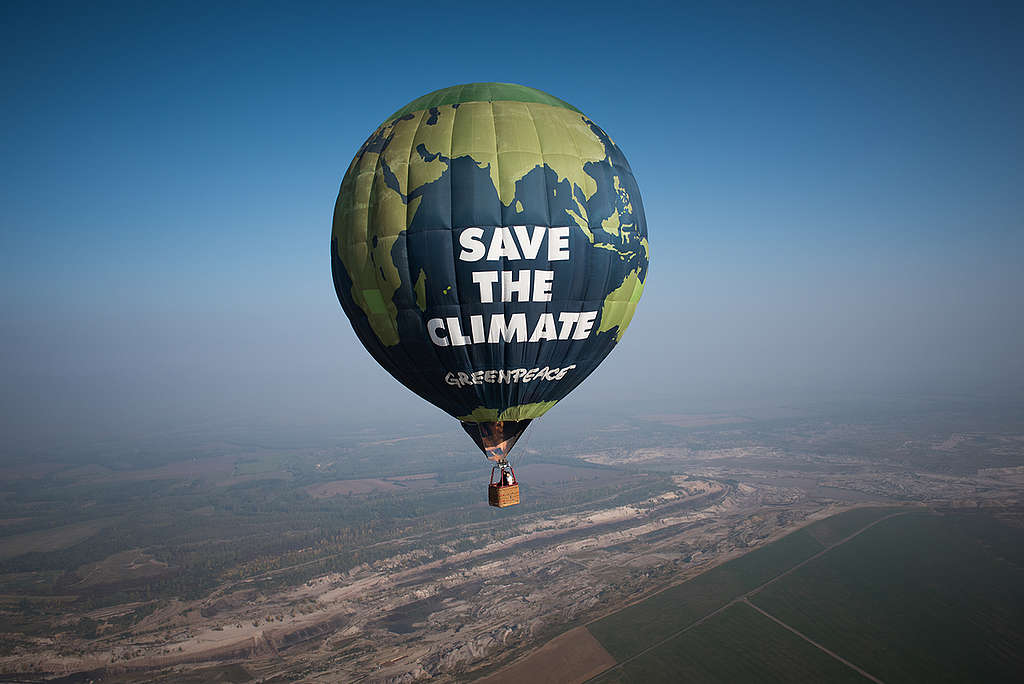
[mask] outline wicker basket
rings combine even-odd
[[[490,484],[488,491],[488,498],[490,506],[499,507],[505,507],[519,504],[520,500],[518,484],[510,485]]]
[[[505,507],[515,505],[520,502],[518,481],[512,468],[506,463],[493,466],[488,492],[488,504],[495,507]]]

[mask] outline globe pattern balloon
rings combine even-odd
[[[571,105],[541,91],[513,84],[477,83],[446,88],[421,97],[389,116],[363,143],[344,176],[335,207],[331,245],[332,272],[337,296],[357,335],[374,359],[406,387],[458,419],[488,457],[501,463],[530,421],[543,415],[591,374],[624,335],[643,291],[648,269],[649,247],[641,196],[629,165],[615,142],[595,123]]]

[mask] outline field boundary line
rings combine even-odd
[[[751,602],[746,596],[742,602],[761,614],[820,650],[870,680],[876,684],[885,684],[881,680],[810,638],[786,623],[765,611]]]
[[[878,524],[891,518],[915,512],[921,512],[921,509],[910,509],[889,514],[868,524],[846,537],[826,547],[820,551],[772,578],[755,588],[736,597],[710,613],[672,633],[666,637],[618,663],[593,677],[587,681],[592,681],[602,674],[618,669],[670,641],[680,635],[698,626],[732,606],[740,602],[748,602],[749,597],[760,591],[769,585],[858,536]],[[792,534],[806,528],[804,527],[789,534]]]
[[[921,512],[917,510],[907,510],[889,514],[872,522],[856,531],[848,536],[826,547],[820,551],[760,585],[732,601],[743,600],[759,592],[771,584],[803,567],[807,564],[826,554],[832,550],[844,544],[878,524],[891,518],[908,514],[912,512]]]

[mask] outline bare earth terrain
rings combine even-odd
[[[530,654],[528,658],[516,662],[494,674],[478,680],[483,684],[516,684],[526,681],[536,684],[574,684],[585,681],[615,665],[616,661],[584,627],[576,627],[560,635]]]

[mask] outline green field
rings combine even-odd
[[[866,682],[863,676],[766,618],[744,603],[735,603],[704,623],[673,638],[621,669],[613,670],[600,678],[601,683],[626,682],[703,682],[710,681],[733,682],[828,682],[836,684]]]
[[[1020,681],[1024,674],[1024,569],[1002,557],[1002,549],[991,545],[983,528],[967,534],[957,513],[938,516],[920,513],[890,519],[763,590],[751,599],[756,605],[887,682]],[[1023,531],[1008,552],[1024,547]],[[993,520],[988,527],[1002,535],[1006,529]]]
[[[600,682],[693,681],[697,682],[868,681],[850,667],[738,600],[749,593],[749,602],[883,682],[1019,681],[1024,670],[1024,569],[1021,565],[1024,531],[983,514],[952,512],[944,515],[915,511],[884,519],[893,509],[858,509],[821,521],[590,625],[589,629],[621,665],[598,678]],[[757,587],[832,545],[831,549],[761,589]],[[880,521],[852,539],[847,537],[875,521]]]
[[[714,568],[686,582],[670,588],[648,599],[588,625],[588,629],[618,661],[628,658],[726,605],[734,599],[756,588],[867,524],[897,510],[886,508],[854,509],[815,523],[770,544],[758,548],[738,558]]]

